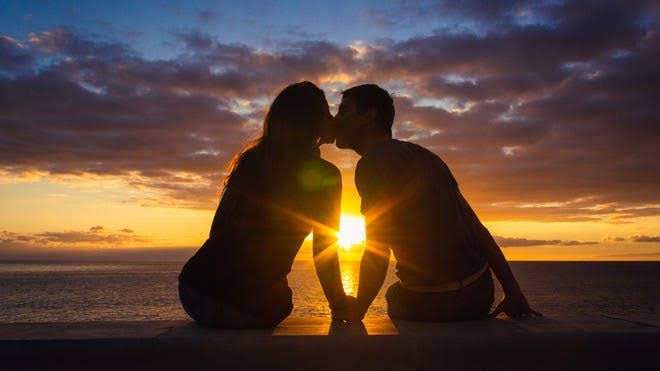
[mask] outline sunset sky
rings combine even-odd
[[[489,1],[403,2],[375,1],[326,2],[180,1],[0,1],[0,259],[77,258],[109,253],[118,258],[167,258],[201,245],[208,235],[228,161],[260,130],[265,111],[277,92],[290,83],[308,79],[324,89],[334,115],[343,89],[363,83],[377,83],[393,94],[396,112],[393,137],[418,143],[434,151],[450,166],[462,192],[511,260],[660,260],[660,3],[651,1]],[[359,200],[353,180],[357,154],[324,144],[321,154],[342,170],[344,188],[342,210],[347,221],[359,217]]]

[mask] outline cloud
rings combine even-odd
[[[498,245],[503,248],[508,247],[519,247],[542,246],[554,245],[563,246],[593,245],[598,244],[598,242],[589,241],[585,242],[572,240],[539,240],[523,238],[515,238],[509,237],[493,236]]]
[[[464,194],[483,220],[590,221],[627,224],[636,218],[660,215],[660,153],[655,139],[660,137],[660,112],[655,101],[660,94],[660,38],[657,6],[652,2],[601,2],[596,8],[590,2],[485,2],[406,3],[398,7],[376,9],[366,17],[380,14],[393,22],[436,21],[435,31],[403,40],[387,39],[344,46],[307,35],[278,42],[269,50],[222,42],[196,30],[174,34],[171,43],[181,53],[169,60],[147,60],[129,45],[85,36],[65,27],[33,32],[19,41],[2,36],[0,44],[0,173],[15,177],[31,174],[87,178],[116,177],[142,194],[126,201],[148,206],[215,208],[226,164],[259,127],[268,103],[284,85],[305,79],[322,83],[332,101],[347,84],[378,83],[394,93],[396,109],[395,135],[429,147],[449,164]],[[331,161],[345,161],[338,151],[331,151]]]
[[[603,238],[603,242],[660,242],[660,236],[633,235],[629,237],[623,238],[625,237],[612,237],[608,236]]]
[[[136,235],[123,229],[119,233],[108,231],[102,226],[92,226],[88,231],[82,231],[44,232],[29,234],[24,234],[7,231],[0,231],[0,244],[20,244],[32,246],[61,246],[65,247],[86,246],[92,245],[97,246],[123,246],[133,244],[142,244],[151,242],[151,239],[145,236]]]
[[[94,226],[84,231],[67,231],[31,233],[19,233],[4,230],[0,232],[0,257],[4,260],[98,261],[178,261],[183,263],[194,254],[198,247],[163,247],[153,246],[154,242],[150,237],[134,234],[133,230],[126,228],[116,231],[100,226]]]

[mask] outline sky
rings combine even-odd
[[[322,87],[335,114],[343,89],[363,83],[376,83],[391,92],[395,106],[394,138],[422,144],[440,156],[450,167],[463,194],[511,260],[660,260],[660,59],[660,5],[653,1],[329,1],[325,2],[111,1],[0,1],[0,259],[95,258],[176,259],[188,256],[206,240],[229,160],[259,132],[268,105],[283,86],[307,79]],[[341,169],[343,180],[342,211],[348,221],[359,217],[359,200],[353,180],[357,154],[324,144],[321,154]]]

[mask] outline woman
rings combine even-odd
[[[339,170],[332,164],[320,158],[319,145],[334,140],[331,133],[332,119],[323,91],[310,82],[302,82],[288,86],[275,98],[265,118],[262,136],[234,158],[225,182],[225,187],[212,224],[209,238],[183,268],[179,276],[179,293],[181,302],[188,315],[204,326],[236,328],[273,327],[289,315],[292,309],[292,293],[286,278],[304,238],[313,231],[313,250],[316,269],[323,289],[332,310],[344,309],[351,299],[345,295],[341,281],[334,232],[339,226],[341,190],[341,178]]]

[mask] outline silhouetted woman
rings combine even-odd
[[[209,238],[183,268],[179,276],[179,293],[181,302],[186,312],[201,325],[219,327],[242,328],[274,326],[288,316],[292,309],[292,293],[286,278],[291,269],[293,261],[305,237],[313,231],[313,252],[317,273],[331,309],[338,310],[349,304],[342,286],[336,249],[334,232],[339,226],[341,187],[340,171],[333,165],[319,157],[319,144],[334,140],[326,138],[332,126],[332,118],[323,91],[310,82],[302,82],[288,86],[275,98],[265,118],[262,136],[235,157],[225,182],[225,187],[212,224]]]

